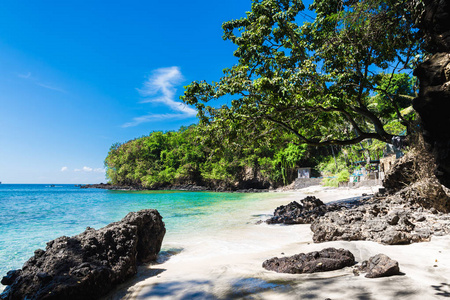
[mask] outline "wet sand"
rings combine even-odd
[[[266,220],[276,207],[312,195],[326,202],[358,197],[365,193],[370,194],[377,191],[377,188],[344,189],[333,189],[316,186],[300,190],[277,193],[261,197],[257,204],[228,210],[213,216],[210,222],[216,222],[217,226],[197,230],[193,227],[189,234],[166,235],[158,263],[148,267],[141,267],[137,278],[117,290],[106,299],[327,299],[442,299],[450,296],[450,236],[434,237],[428,242],[397,246],[388,246],[365,241],[313,243],[310,225],[280,225],[254,224],[259,220]],[[359,262],[379,253],[383,253],[398,261],[403,275],[372,279],[354,275],[350,267],[335,271],[312,274],[280,274],[262,269],[262,261],[276,256],[280,257],[323,249],[328,247],[343,248],[351,251]]]

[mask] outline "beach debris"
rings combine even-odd
[[[363,261],[358,268],[359,272],[366,273],[365,277],[370,278],[374,278],[391,276],[400,274],[399,266],[397,261],[393,260],[384,254],[377,254],[376,256],[370,257],[368,261]]]
[[[280,273],[289,273],[293,274],[322,272],[335,270],[354,265],[355,263],[355,259],[353,255],[350,251],[343,249],[327,248],[320,251],[316,251],[308,253],[302,253],[287,257],[280,258],[276,257],[267,260],[262,264],[263,268]]]
[[[47,243],[46,250],[38,249],[34,254],[23,266],[21,270],[9,271],[0,283],[8,285],[0,296],[1,300],[30,299],[97,299],[110,291],[118,284],[136,274],[137,270],[137,264],[154,261],[160,249],[165,232],[165,225],[158,211],[153,209],[147,209],[136,212],[131,212],[120,221],[112,223],[98,230],[89,227],[82,233],[72,237],[63,236]]]

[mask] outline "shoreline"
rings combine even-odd
[[[358,197],[365,193],[373,193],[377,191],[373,188],[350,189],[346,188],[325,188],[316,186],[299,190],[275,193],[257,202],[259,206],[246,208],[242,211],[227,212],[230,218],[237,219],[229,227],[214,231],[182,238],[169,236],[163,243],[163,251],[159,263],[147,268],[143,267],[135,279],[119,288],[104,299],[233,299],[252,297],[259,299],[355,299],[359,298],[370,299],[439,299],[441,295],[450,295],[450,288],[446,274],[450,274],[450,236],[433,236],[430,242],[390,246],[368,241],[337,241],[321,243],[313,243],[310,225],[282,225],[254,224],[259,220],[268,218],[276,207],[312,194],[326,203]],[[399,262],[400,270],[404,275],[373,279],[354,275],[350,267],[335,271],[310,274],[282,274],[269,271],[262,268],[263,261],[276,256],[280,257],[320,250],[329,247],[342,248],[352,251],[358,263],[381,252]]]
[[[141,186],[116,185],[108,183],[102,183],[98,184],[90,184],[80,185],[80,188],[86,189],[90,188],[94,188],[110,190],[125,191],[161,191],[165,190],[170,191],[188,191],[201,192],[203,191],[208,192],[243,193],[259,193],[275,191],[277,189],[262,189],[256,188],[236,189],[236,190],[221,188],[210,188],[205,186],[201,186],[193,184],[176,185],[160,187],[161,188],[145,188]]]

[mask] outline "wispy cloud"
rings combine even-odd
[[[18,74],[18,76],[19,78],[28,79],[31,77],[31,72],[26,73],[28,74]]]
[[[60,92],[62,93],[66,93],[66,91],[60,88],[53,86],[45,84],[40,83],[36,83],[37,85],[42,87],[48,89]]]
[[[93,168],[86,166],[82,167],[84,168],[78,169],[79,168],[73,170],[76,172],[89,172],[100,173],[104,173],[107,171],[103,168]]]
[[[134,118],[133,121],[123,124],[122,127],[129,127],[136,126],[142,123],[161,120],[164,119],[182,119],[195,117],[197,113],[196,110],[179,101],[175,101],[176,88],[184,79],[180,70],[179,67],[174,66],[172,67],[157,69],[153,71],[151,76],[145,81],[142,88],[138,90],[141,95],[146,98],[140,103],[152,103],[161,104],[166,106],[174,113],[156,114],[152,114],[152,113],[142,116]]]
[[[61,168],[61,172],[63,172],[68,171],[68,167],[66,166],[65,166]]]
[[[65,90],[53,85],[41,82],[39,79],[33,76],[32,76],[31,72],[26,73],[28,74],[17,74],[18,77],[24,79],[28,80],[37,85],[44,88],[56,91],[63,93],[67,93],[66,92]]]

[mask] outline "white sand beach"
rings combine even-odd
[[[276,207],[312,195],[326,202],[357,197],[365,193],[372,194],[379,188],[334,189],[316,186],[296,191],[273,193],[269,196],[262,196],[256,207],[252,206],[226,211],[218,215],[212,216],[218,225],[200,231],[193,227],[190,235],[166,235],[159,263],[149,267],[141,267],[137,278],[123,286],[106,299],[327,299],[441,299],[450,297],[450,236],[434,237],[428,242],[397,246],[390,246],[365,241],[313,243],[310,225],[280,225],[254,224],[259,220],[266,220]],[[328,247],[343,248],[351,251],[359,263],[381,252],[398,261],[402,275],[372,279],[354,275],[350,267],[335,271],[311,274],[282,274],[265,270],[262,266],[263,261],[276,256],[280,257],[323,249]]]

